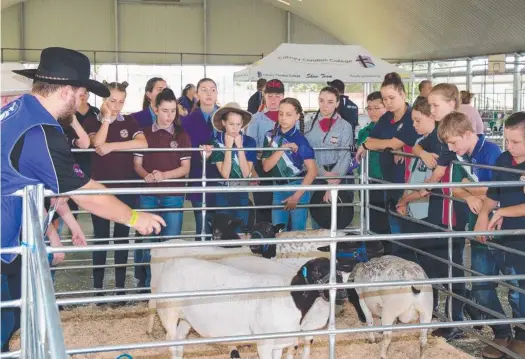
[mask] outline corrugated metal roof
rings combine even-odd
[[[525,52],[525,0],[301,0],[287,0],[292,6],[286,6],[274,0],[267,0],[304,18],[336,37],[346,44],[359,44],[380,57],[390,59],[435,59],[473,56],[520,51]]]

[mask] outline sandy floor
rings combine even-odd
[[[85,307],[61,312],[62,322],[67,348],[80,348],[107,345],[159,341],[165,341],[165,333],[158,319],[156,321],[153,335],[149,336],[145,333],[147,309],[144,303],[137,306],[115,309],[110,309],[91,307]],[[353,334],[337,336],[337,357],[347,359],[370,359],[379,357],[379,344],[366,344],[364,334]],[[419,343],[416,331],[410,332],[395,332],[389,351],[389,359],[419,359]],[[229,353],[226,346],[216,345],[205,345],[203,346],[189,346],[185,348],[185,358],[204,359],[229,359]],[[456,349],[442,340],[429,337],[428,359],[441,359],[445,358],[464,359],[473,357]],[[127,352],[135,359],[169,359],[168,348],[145,350],[134,350]],[[358,321],[353,307],[347,304],[342,315],[337,318],[337,328],[357,327],[361,325]],[[328,343],[326,338],[320,337],[314,339],[311,359],[323,359],[328,358]],[[108,352],[73,356],[74,359],[113,359],[125,352]],[[241,348],[241,357],[245,359],[257,359],[255,347],[247,347]],[[18,338],[14,338],[12,345],[13,349],[18,346]],[[189,338],[199,337],[193,331]]]

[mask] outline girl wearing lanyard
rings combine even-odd
[[[123,116],[121,113],[126,97],[127,82],[120,83],[114,82],[106,84],[110,91],[110,97],[104,100],[101,110],[101,114],[98,119],[90,118],[86,120],[86,131],[90,137],[92,146],[96,148],[96,153],[93,157],[92,168],[92,178],[100,181],[115,180],[133,180],[137,178],[133,168],[133,154],[128,152],[115,152],[121,150],[147,148],[147,141],[134,118],[130,116]],[[92,219],[95,238],[110,238],[110,221],[92,214]],[[94,289],[99,290],[103,289],[104,275],[104,268],[93,268]],[[117,289],[124,289],[125,283],[126,267],[117,267],[115,271],[115,284]],[[130,229],[127,225],[114,223],[113,239],[128,237]],[[128,249],[115,250],[115,264],[126,264],[128,259]],[[105,265],[107,251],[93,251],[93,265]],[[132,208],[135,202],[135,195],[118,195],[117,197]],[[114,240],[114,244],[127,244],[130,240]],[[122,184],[107,184],[106,187],[126,187]],[[94,244],[109,244],[109,241],[98,241]],[[118,296],[126,293],[123,291],[117,291]],[[126,303],[114,303],[121,306]],[[102,292],[95,295],[103,295]]]
[[[189,136],[193,148],[199,148],[206,145],[212,145],[215,133],[211,120],[212,115],[219,108],[216,106],[217,96],[217,89],[216,84],[212,79],[204,78],[198,82],[196,87],[198,99],[197,108],[188,115],[181,119],[182,127]],[[201,151],[192,151],[189,179],[202,179],[203,160]],[[203,197],[201,193],[188,193],[186,197],[190,201],[195,209],[203,206]],[[217,167],[207,161],[206,166],[206,178],[219,178]],[[194,211],[196,227],[196,233],[201,234],[203,226],[202,212],[198,210]],[[204,226],[205,234],[211,234],[211,221],[212,217],[209,210],[207,211]],[[215,202],[215,195],[207,192],[206,197],[207,206],[214,206]],[[202,182],[191,182],[189,186],[196,187],[202,187]],[[205,186],[212,186],[214,182],[207,182]],[[199,236],[196,240],[201,240]]]
[[[136,153],[134,159],[134,168],[136,173],[145,180],[147,187],[185,187],[185,182],[178,182],[166,183],[165,180],[183,178],[190,172],[190,166],[191,152],[154,152]],[[157,121],[143,132],[148,144],[148,148],[191,148],[191,144],[188,136],[179,124],[178,107],[175,95],[171,89],[167,88],[157,95],[154,104]],[[180,192],[166,195],[140,195],[140,209],[169,208],[182,208],[184,204],[184,193]],[[166,224],[161,233],[164,236],[177,236],[181,233],[183,218],[183,211],[161,212]],[[150,287],[150,276],[149,265],[134,271],[139,282],[138,287]],[[150,249],[135,250],[135,263],[150,263]]]
[[[317,168],[314,151],[304,136],[304,115],[300,102],[294,98],[286,98],[279,104],[279,120],[274,129],[266,133],[264,147],[277,148],[285,148],[289,150],[263,151],[262,156],[262,164],[264,172],[269,172],[272,177],[303,177],[303,179],[274,181],[274,185],[311,185],[317,175]],[[308,213],[307,208],[296,209],[298,204],[303,205],[309,203],[310,193],[299,189],[295,192],[285,191],[278,191],[273,193],[273,205],[284,205],[283,209],[272,209],[272,224],[284,224],[286,229],[291,215],[291,231],[305,230]],[[299,120],[300,130],[296,125]]]
[[[137,122],[140,129],[148,128],[154,123],[156,119],[156,115],[153,107],[156,96],[165,88],[168,86],[165,80],[159,77],[153,77],[147,81],[145,88],[145,92],[143,101],[142,110],[131,115]]]
[[[255,139],[257,148],[264,147],[266,133],[274,129],[279,117],[278,112],[280,103],[284,97],[284,85],[279,79],[272,79],[266,83],[264,90],[263,103],[260,111],[254,114],[251,122],[246,131],[247,135]],[[268,206],[272,204],[273,198],[272,192],[253,192],[254,204],[258,206]],[[256,209],[256,222],[264,221],[271,222],[272,216],[271,210],[267,209]],[[258,177],[269,177],[263,169],[261,159],[255,163],[255,171]],[[267,186],[272,184],[272,182],[262,180],[258,185]]]
[[[223,152],[215,151],[211,154],[210,162],[216,165],[221,177],[225,179],[250,178],[256,158],[256,151],[244,151],[241,149],[251,148],[255,148],[256,144],[253,138],[242,133],[242,131],[252,119],[252,114],[241,109],[237,103],[229,103],[217,111],[213,117],[214,128],[218,131],[213,144],[215,148],[237,149],[235,151],[229,150]],[[233,187],[231,192],[216,193],[216,202],[217,206],[249,206],[249,192],[236,192]],[[220,212],[229,214],[235,218],[242,219],[244,225],[248,226],[248,209],[242,210],[225,210]],[[218,185],[229,186],[248,185],[248,182],[242,181],[227,181]],[[242,230],[242,228],[237,228],[237,231]]]
[[[390,73],[385,76],[381,89],[381,94],[387,111],[379,120],[370,134],[366,141],[362,143],[355,157],[359,160],[366,150],[376,151],[387,150],[380,153],[380,161],[383,177],[386,181],[394,183],[406,183],[406,174],[404,158],[392,155],[389,150],[403,151],[409,152],[419,136],[414,129],[411,114],[412,110],[406,101],[406,94],[404,85],[398,73]],[[403,193],[403,190],[390,190],[386,192],[386,208],[396,213],[396,206]],[[391,233],[401,233],[401,223],[398,218],[389,215],[389,220]]]
[[[315,115],[308,117],[305,121],[305,136],[311,146],[314,147],[330,148],[330,150],[315,151],[315,158],[318,172],[321,176],[334,177],[346,176],[351,162],[351,155],[348,149],[352,142],[352,126],[339,115],[336,111],[339,105],[339,92],[335,88],[329,87],[324,87],[319,94],[319,109]],[[346,183],[346,180],[336,179],[327,179],[328,184],[335,184]],[[330,191],[327,191],[324,196],[323,201],[330,202]],[[312,218],[312,226],[315,230],[321,228]]]

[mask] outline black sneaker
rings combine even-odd
[[[459,328],[438,328],[432,332],[432,336],[437,337],[443,337],[447,342],[452,340],[464,338],[465,337],[465,333]]]
[[[126,301],[115,301],[117,302],[112,302],[111,305],[112,308],[116,308],[124,306],[128,304],[128,302]],[[118,296],[123,295],[127,294],[126,293],[125,291],[120,291],[120,290],[114,293],[114,294]],[[118,289],[123,289],[121,288],[115,288]]]
[[[106,293],[104,292],[96,292],[94,296],[97,297],[102,297],[106,295]],[[96,305],[96,306],[100,307],[105,306],[109,303],[101,302],[97,302]],[[94,289],[97,290],[103,290],[101,289]]]

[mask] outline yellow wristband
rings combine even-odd
[[[131,227],[135,225],[138,219],[138,212],[137,212],[134,210],[132,210],[132,214],[128,225],[129,226]]]

